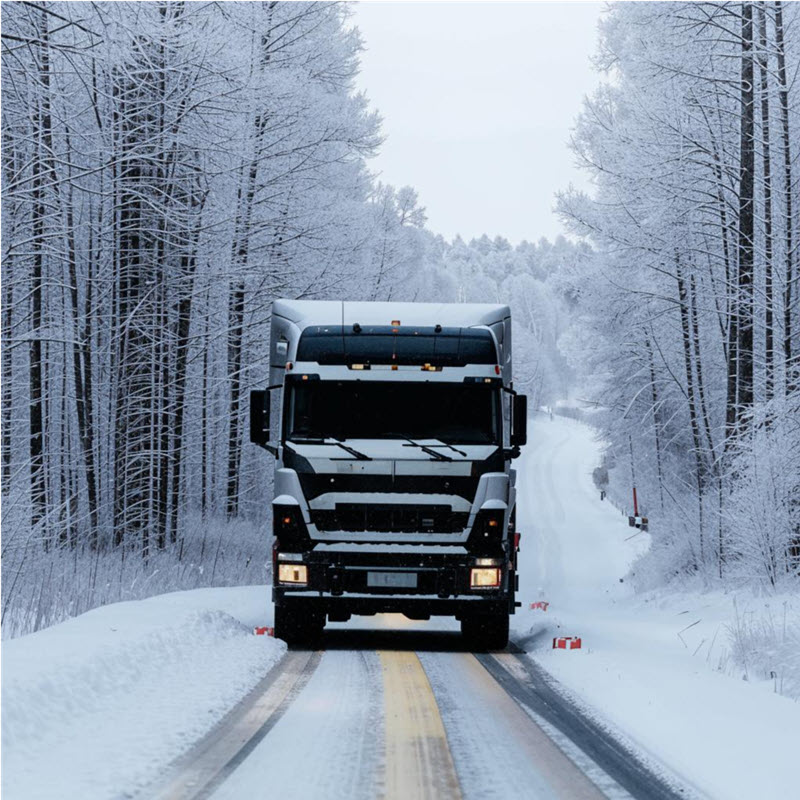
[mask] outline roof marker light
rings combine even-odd
[[[392,320],[391,323],[391,325],[395,327],[399,327],[401,324],[400,320]]]

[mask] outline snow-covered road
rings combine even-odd
[[[287,651],[281,642],[251,633],[253,626],[272,623],[266,587],[199,590],[100,608],[64,624],[3,644],[3,796],[12,800],[141,798],[463,798],[689,798],[765,798],[793,796],[794,782],[789,766],[800,735],[798,705],[714,670],[701,641],[723,623],[726,604],[714,595],[640,597],[621,581],[635,556],[649,545],[645,534],[634,537],[618,510],[600,501],[590,479],[600,451],[589,429],[570,420],[535,418],[530,446],[519,463],[522,608],[513,619],[514,646],[507,653],[476,655],[465,651],[455,621],[412,622],[395,614],[328,626],[319,652]],[[548,645],[553,633],[583,636],[582,650],[553,652]],[[547,600],[548,611],[530,609],[531,601]],[[699,614],[702,622],[677,636]]]
[[[649,534],[637,533],[610,503],[601,502],[590,475],[600,460],[600,446],[591,428],[567,418],[536,416],[530,442],[518,464],[520,475],[520,529],[524,531],[520,556],[523,610],[513,618],[513,635],[539,667],[555,678],[574,700],[657,769],[678,774],[702,793],[721,800],[798,797],[795,763],[800,746],[800,705],[773,692],[771,683],[744,682],[730,664],[730,630],[737,614],[782,606],[782,598],[686,589],[635,594],[626,575],[637,556],[649,547]],[[572,653],[549,648],[551,635],[581,635],[584,648]],[[549,601],[548,611],[530,610],[531,601]]]
[[[468,798],[535,797],[544,800],[600,800],[604,797],[626,798],[630,796],[595,766],[587,778],[587,759],[575,764],[526,710],[525,700],[518,704],[493,676],[493,671],[504,671],[510,681],[517,680],[501,659],[517,659],[509,654],[480,657],[498,660],[490,670],[476,656],[462,649],[460,634],[449,631],[415,633],[412,629],[394,640],[394,649],[382,649],[389,638],[385,632],[364,630],[356,636],[327,635],[325,651],[292,651],[250,699],[250,712],[227,718],[178,762],[177,767],[142,794],[162,800],[209,798],[228,800],[244,797],[285,798]]]

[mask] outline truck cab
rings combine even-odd
[[[505,648],[517,587],[516,475],[510,464],[526,441],[526,398],[513,390],[510,310],[504,305],[275,300],[272,308],[269,386],[251,393],[249,438],[277,458],[273,502],[273,598],[275,605],[275,635],[291,643],[308,643],[320,635],[326,621],[345,621],[352,616],[398,611],[415,620],[444,614],[460,619],[462,631],[475,649]]]

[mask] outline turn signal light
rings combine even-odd
[[[308,571],[306,565],[298,564],[278,564],[278,582],[282,584],[299,585],[306,585],[308,582]]]
[[[470,585],[472,589],[498,588],[500,586],[501,572],[500,568],[472,568],[470,572]]]

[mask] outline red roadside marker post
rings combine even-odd
[[[554,637],[552,645],[553,649],[567,649],[571,650],[576,649],[581,649],[582,645],[582,641],[580,637],[565,636],[567,637]]]

